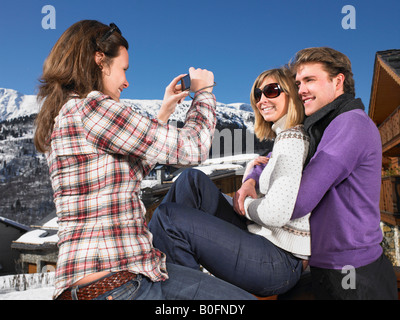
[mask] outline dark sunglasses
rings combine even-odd
[[[110,30],[106,32],[102,38],[101,37],[101,42],[103,42],[109,38],[115,31],[119,33],[121,36],[122,34],[120,30],[117,26],[116,24],[112,23],[110,23]]]
[[[261,99],[262,94],[263,94],[268,98],[274,98],[278,97],[281,93],[281,92],[285,92],[284,91],[278,83],[273,83],[266,85],[262,90],[259,88],[255,88],[254,91],[254,97],[257,102]]]

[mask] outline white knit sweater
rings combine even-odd
[[[310,214],[295,220],[290,220],[296,201],[302,175],[303,165],[307,155],[309,144],[309,138],[305,133],[302,124],[286,130],[282,130],[285,124],[286,116],[275,123],[272,128],[277,135],[270,160],[260,176],[259,185],[262,196],[257,199],[246,198],[245,203],[246,217],[253,222],[248,225],[248,230],[253,233],[263,236],[276,245],[281,248],[303,258],[311,254],[309,218]]]

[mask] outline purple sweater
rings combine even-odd
[[[381,179],[382,151],[380,135],[376,126],[363,110],[353,110],[344,113],[335,118],[326,129],[315,153],[304,171],[292,219],[299,218],[312,211],[310,219],[311,235],[311,256],[309,262],[311,266],[332,269],[340,269],[347,264],[356,268],[373,262],[381,255],[382,251],[380,244],[382,240],[382,232],[380,228],[380,212],[379,208]]]

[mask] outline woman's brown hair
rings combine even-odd
[[[104,36],[111,30],[109,26],[94,20],[83,20],[74,24],[65,31],[58,40],[52,49],[44,64],[38,94],[38,101],[43,103],[39,112],[35,120],[36,129],[34,139],[35,146],[38,151],[44,153],[49,149],[50,139],[54,124],[54,120],[57,116],[61,108],[70,98],[71,94],[84,98],[89,93],[94,90],[103,91],[101,67],[95,61],[95,56],[96,52],[104,53],[104,64],[111,64],[113,58],[117,57],[121,46],[129,48],[128,42],[122,36],[119,32],[113,32],[104,40]]]
[[[288,98],[288,109],[285,129],[290,128],[302,123],[304,119],[304,108],[299,98],[293,75],[287,67],[283,67],[265,71],[260,74],[255,81],[251,90],[250,101],[255,114],[255,121],[254,130],[258,139],[263,140],[274,138],[275,134],[272,129],[272,123],[266,121],[260,113],[257,107],[257,100],[255,99],[254,92],[255,88],[259,88],[263,81],[268,77],[273,78],[283,89],[283,94],[287,94]]]

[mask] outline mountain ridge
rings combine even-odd
[[[0,88],[0,123],[21,117],[34,115],[38,113],[41,104],[37,100],[37,95],[26,95],[21,93],[16,90],[7,88]],[[217,102],[216,113],[217,111],[217,118],[221,121],[225,121],[235,123],[241,127],[245,127],[253,132],[253,126],[254,118],[253,111],[250,105],[245,103],[236,103],[226,104]],[[136,111],[143,115],[153,118],[155,118],[163,100],[149,99],[121,99],[121,103],[128,107],[132,107]],[[171,115],[170,119],[180,122],[184,121],[186,112],[192,101],[184,101],[177,106],[175,112]]]

